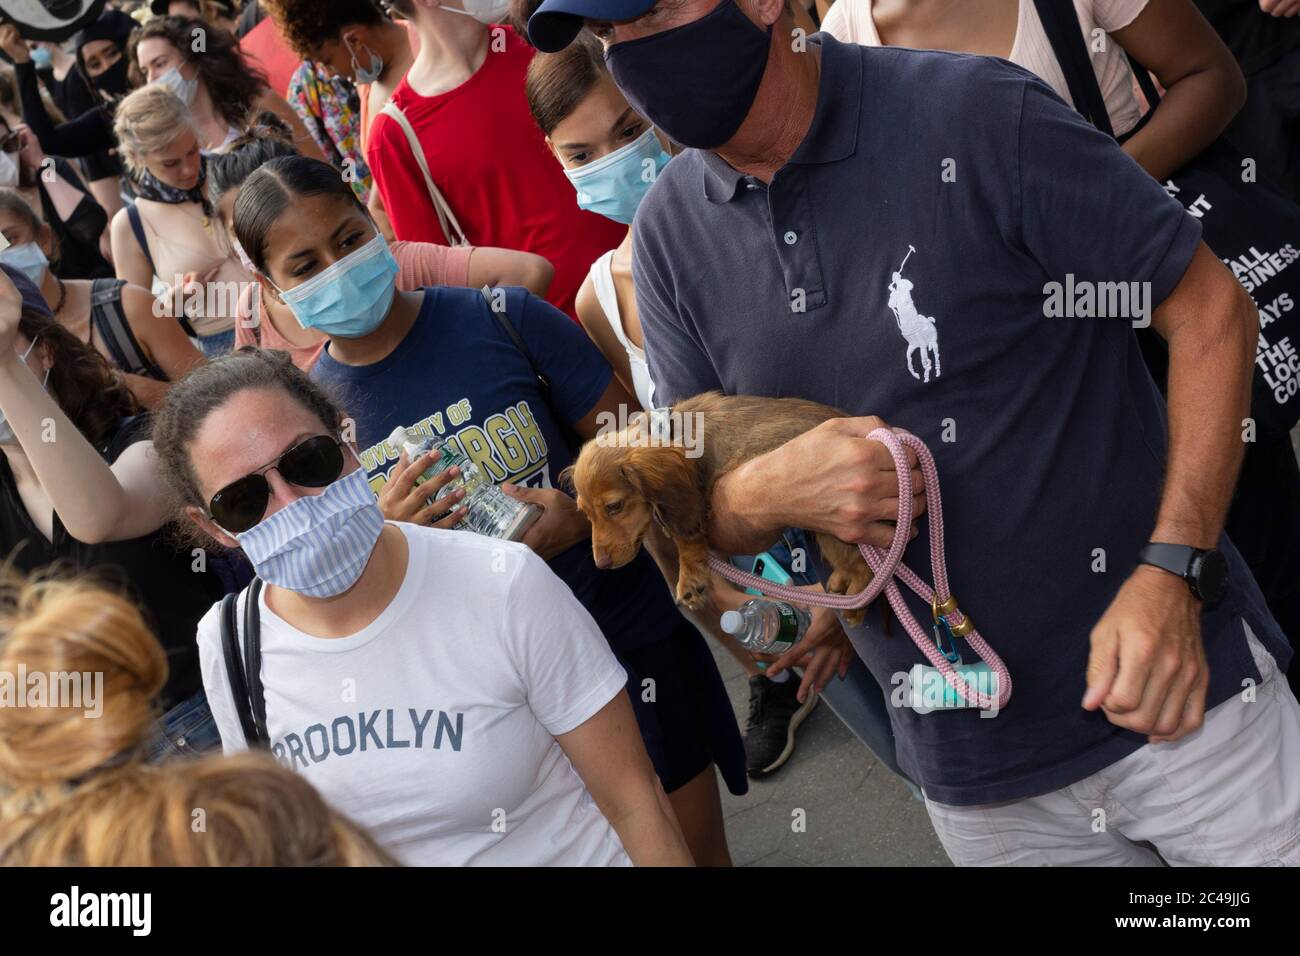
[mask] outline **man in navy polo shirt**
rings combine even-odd
[[[864,417],[831,422],[731,473],[715,489],[710,535],[720,551],[756,552],[789,525],[883,546],[891,539],[898,480],[884,446],[860,439],[883,420],[918,435],[933,450],[942,480],[950,581],[962,607],[1010,668],[1016,693],[995,717],[971,709],[909,710],[898,683],[923,656],[904,636],[883,634],[871,616],[849,636],[888,694],[901,766],[922,785],[936,830],[956,863],[1156,863],[1147,841],[1171,864],[1300,863],[1300,707],[1278,672],[1291,655],[1246,566],[1221,529],[1241,455],[1258,318],[1237,283],[1199,239],[1199,225],[1133,162],[1029,73],[994,58],[847,45],[797,32],[783,0],[543,0],[528,24],[535,45],[558,50],[585,25],[604,42],[611,74],[634,107],[687,149],[664,170],[635,217],[634,271],[639,311],[656,392],[670,402],[706,390],[812,398]],[[1169,416],[1144,366],[1130,325],[1149,322],[1169,342]],[[929,568],[928,539],[921,534],[904,555],[909,567]],[[907,594],[912,613],[925,622],[931,610]]]

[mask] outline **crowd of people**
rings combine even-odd
[[[0,29],[0,673],[98,675],[103,713],[66,701],[0,706],[0,863],[15,865],[730,865],[721,788],[738,796],[789,764],[801,724],[822,700],[923,805],[956,864],[1300,865],[1300,664],[1300,464],[1286,428],[1244,438],[1263,312],[1173,185],[1183,170],[1226,142],[1256,163],[1262,190],[1289,216],[1300,196],[1300,0],[384,0],[114,0],[64,42],[30,38],[17,22]],[[719,623],[754,597],[714,572],[702,608],[678,605],[675,542],[656,531],[626,564],[603,561],[567,478],[584,442],[607,440],[608,424],[708,392],[813,399],[847,413],[721,476],[708,501],[709,544],[745,571],[761,560],[815,597],[828,581],[813,535],[888,548],[899,512],[899,473],[873,428],[905,428],[931,447],[943,478],[949,577],[1016,679],[1014,699],[998,713],[908,707],[894,689],[924,659],[883,613],[855,625],[817,604],[799,641],[779,655],[754,652]],[[1144,315],[1048,319],[1045,284],[1066,280],[1145,287]],[[540,515],[516,542],[468,531],[470,470]],[[742,733],[713,652],[744,669],[750,697]],[[930,567],[921,473],[908,565]],[[443,469],[442,446],[413,457],[400,434],[445,440],[465,464]],[[1065,50],[1088,43],[1091,105]]]

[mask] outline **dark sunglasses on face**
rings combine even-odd
[[[271,496],[271,489],[265,475],[274,468],[287,483],[309,488],[321,488],[330,485],[340,477],[345,463],[341,441],[334,436],[320,435],[307,439],[283,453],[278,460],[223,487],[210,500],[209,513],[213,520],[229,533],[236,534],[249,530],[263,519]]]

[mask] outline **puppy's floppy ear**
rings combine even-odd
[[[557,487],[571,494],[576,493],[573,481],[576,465],[576,458],[557,475]]]
[[[628,454],[620,469],[623,475],[651,506],[657,518],[673,536],[689,536],[703,533],[707,509],[696,464],[686,457],[684,448],[670,446],[628,448]]]

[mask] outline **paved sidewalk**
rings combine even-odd
[[[798,731],[796,750],[788,763],[770,779],[751,781],[749,794],[736,798],[721,785],[728,838],[734,863],[739,866],[921,866],[950,865],[921,804],[890,771],[881,765],[824,704],[819,704]],[[709,641],[743,730],[748,707],[748,687],[745,673],[728,654]],[[803,810],[804,832],[795,832],[796,810]]]

